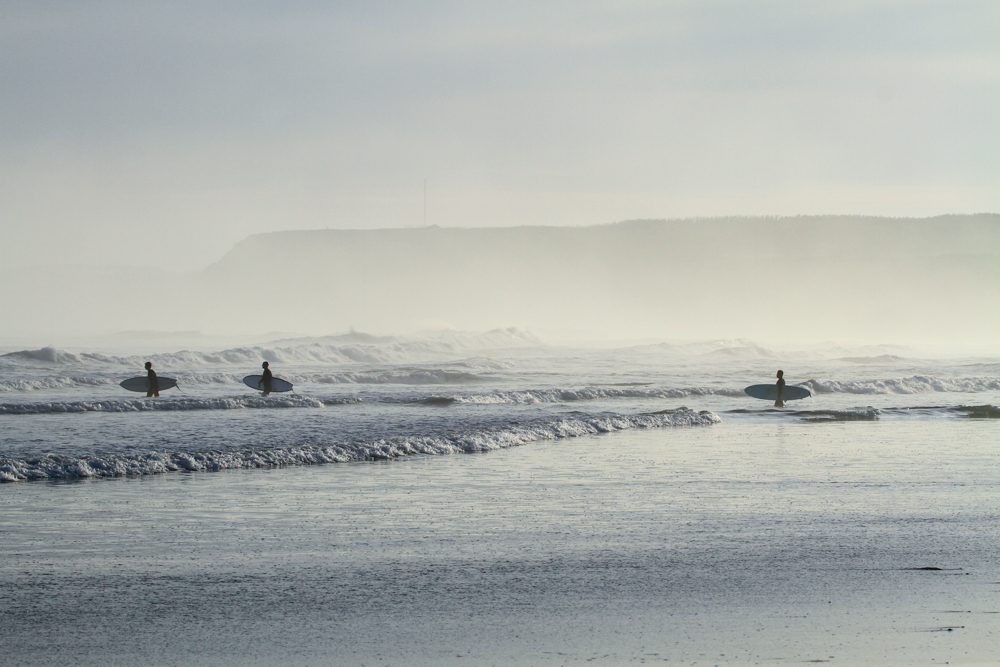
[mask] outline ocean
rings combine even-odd
[[[214,350],[25,349],[0,354],[0,562],[0,664],[346,664],[788,664],[997,664],[1000,633],[1000,455],[1000,357],[943,355],[900,346],[812,345],[776,350],[742,339],[597,347],[549,346],[526,332],[508,328],[481,334],[446,332],[400,337],[351,334]],[[813,395],[780,408],[744,395],[745,385],[772,383],[777,370]],[[117,383],[143,372],[144,361],[180,385],[153,399],[124,391]],[[295,391],[266,397],[240,383],[265,360]]]

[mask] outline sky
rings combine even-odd
[[[550,2],[131,2],[5,0],[0,6],[0,239],[6,267],[64,264],[143,266],[182,271],[205,267],[251,233],[299,229],[443,226],[590,225],[629,219],[725,215],[854,214],[909,216],[1000,211],[1000,4],[991,0],[779,2],[686,1]]]

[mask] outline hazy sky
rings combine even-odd
[[[424,223],[423,184],[428,181],[427,223],[448,226],[595,224],[631,218],[729,214],[856,213],[911,216],[1000,210],[1000,3],[955,1],[763,2],[338,2],[117,2],[6,0],[0,4],[0,242],[7,265],[68,262],[200,268],[250,233],[287,229],[419,226]]]

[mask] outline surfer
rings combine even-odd
[[[148,361],[144,364],[147,371],[148,387],[146,397],[152,397],[154,396],[159,397],[159,385],[156,373],[153,369],[151,362]]]
[[[262,363],[263,373],[260,383],[263,387],[263,396],[268,396],[272,389],[272,380],[273,376],[271,371],[269,369],[269,363],[266,361]]]
[[[785,381],[783,377],[783,370],[778,370],[776,375],[777,379],[776,385],[777,387],[777,399],[774,404],[775,407],[783,407],[784,405],[782,398],[783,389],[785,385]]]

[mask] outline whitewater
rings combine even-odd
[[[47,347],[4,351],[0,358],[0,482],[86,478],[394,459],[409,456],[482,452],[587,435],[636,429],[709,428],[721,422],[814,423],[865,420],[996,419],[1000,402],[1000,360],[989,358],[930,358],[896,346],[850,348],[843,345],[780,350],[743,340],[661,343],[595,349],[549,345],[523,330],[505,329],[483,333],[439,332],[407,337],[358,334],[274,341],[270,344],[208,351],[150,350],[146,355],[116,354],[114,350],[72,350]],[[779,409],[743,394],[746,385],[769,382],[780,367],[790,382],[810,389],[812,397]],[[180,387],[151,399],[121,389],[119,381],[141,373],[147,359],[162,376],[177,378]],[[295,386],[294,393],[264,396],[242,385],[241,377],[258,371],[262,360]]]
[[[742,339],[584,347],[548,343],[519,329],[481,333],[438,332],[409,336],[340,335],[216,349],[14,348],[0,351],[0,660],[14,665],[447,665],[798,664],[826,662],[844,665],[997,664],[1000,477],[996,447],[1000,415],[1000,358],[885,346],[818,345],[786,348]],[[747,385],[772,382],[777,369],[813,395],[780,408],[742,393]],[[155,399],[124,391],[117,383],[142,373],[145,360],[180,384]],[[266,360],[295,390],[266,397],[241,383]]]

